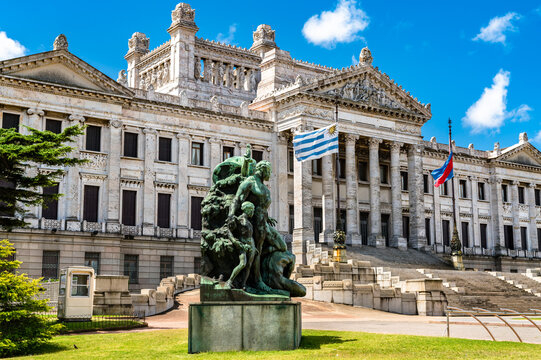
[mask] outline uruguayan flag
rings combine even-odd
[[[298,161],[306,161],[320,158],[328,154],[337,153],[339,144],[338,139],[338,134],[337,125],[336,123],[329,126],[311,132],[301,133],[294,136],[293,144],[295,155]]]

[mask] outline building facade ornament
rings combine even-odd
[[[139,32],[135,32],[129,40],[128,43],[130,52],[137,52],[145,54],[148,53],[149,49],[149,40],[147,36],[143,33]]]
[[[36,115],[40,117],[44,116],[45,112],[43,110],[35,108],[30,108],[28,109],[27,110],[27,114],[31,116],[34,115]]]
[[[329,110],[322,109],[303,105],[299,105],[291,108],[286,109],[278,113],[278,120],[282,120],[296,116],[303,115],[311,116],[313,117],[325,119],[333,119],[333,112]]]
[[[68,42],[66,36],[63,34],[59,34],[54,41],[53,48],[53,50],[68,50]]]
[[[191,24],[195,25],[195,9],[192,9],[190,5],[186,3],[178,3],[171,14],[172,24],[180,23],[184,23]]]
[[[128,82],[126,70],[122,69],[124,70],[120,70],[118,74],[117,81],[120,84],[124,86],[128,86]]]
[[[364,47],[360,52],[359,61],[361,64],[372,65],[373,58],[371,52],[368,47]]]
[[[77,121],[81,123],[84,123],[85,121],[85,117],[79,114],[73,114],[69,115],[68,119],[70,122]]]

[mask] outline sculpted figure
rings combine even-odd
[[[201,76],[201,68],[200,59],[196,57],[195,59],[194,68],[194,77],[196,80],[200,80]]]
[[[216,84],[222,87],[224,80],[225,67],[223,63],[221,63],[218,69],[218,72]]]

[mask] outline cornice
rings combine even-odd
[[[197,37],[195,39],[195,46],[213,52],[218,52],[232,56],[236,57],[240,57],[256,63],[258,66],[261,61],[261,57],[256,53],[248,49],[234,46],[233,45],[225,44]]]

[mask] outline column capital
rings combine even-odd
[[[480,179],[476,176],[471,176],[469,177],[471,181],[477,181]]]
[[[375,148],[377,149],[382,141],[382,139],[374,138],[373,137],[368,139],[368,143],[370,148]]]
[[[350,133],[346,134],[345,133],[345,138],[346,142],[354,142],[359,139],[359,135],[353,134],[348,134]]]
[[[285,132],[281,132],[277,134],[278,143],[284,145],[286,145],[289,141],[289,136]]]
[[[85,122],[85,117],[79,114],[70,114],[68,118],[69,121],[78,121],[82,123]]]
[[[521,183],[517,180],[513,180],[512,182],[512,186],[513,185],[517,186]]]
[[[491,176],[489,179],[489,183],[492,184],[500,184],[502,183],[502,179],[499,177],[495,176]]]
[[[27,109],[27,115],[33,115],[44,116],[44,114],[45,114],[43,110],[35,108],[31,108]]]
[[[152,128],[147,127],[142,130],[142,131],[144,134],[148,135],[151,134],[149,135],[157,134],[157,131],[156,130]]]
[[[209,138],[209,143],[214,144],[212,143],[219,144],[223,141],[222,140],[216,137],[213,137]]]
[[[529,188],[534,188],[535,189],[537,185],[538,184],[532,183],[530,183],[529,186]]]
[[[122,121],[121,121],[117,119],[113,119],[115,120],[111,120],[109,124],[111,124],[109,125],[115,128],[121,128],[123,124]]]
[[[396,151],[400,151],[400,150],[403,145],[403,143],[395,141],[391,142],[390,146],[391,150]]]
[[[181,139],[188,140],[192,137],[187,133],[177,133],[176,136],[177,139]]]
[[[408,149],[409,151],[418,152],[422,152],[424,148],[425,147],[421,144],[408,144]]]

